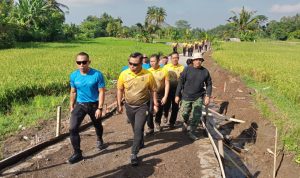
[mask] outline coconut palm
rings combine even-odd
[[[55,0],[46,0],[47,2],[47,4],[49,4],[51,8],[52,8],[59,11],[60,13],[64,14],[69,13],[69,7],[63,4],[58,2]],[[66,11],[62,10],[65,9],[66,9]]]
[[[148,7],[146,18],[145,22],[149,24],[148,25],[160,26],[161,25],[164,23],[166,16],[167,15],[165,9],[161,7],[151,6],[152,7]]]
[[[238,13],[237,13],[233,11],[231,12],[235,15],[226,20],[238,29],[237,30],[241,33],[251,32],[257,30],[260,24],[266,21],[267,21],[267,17],[262,15],[255,16],[253,15],[257,12],[255,11],[248,11],[243,7],[241,11]]]

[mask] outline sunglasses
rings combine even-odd
[[[133,63],[129,62],[128,61],[129,65],[134,66],[135,66],[135,67],[139,65],[141,63]]]
[[[88,61],[77,61],[75,62],[79,65],[84,64],[82,65],[86,65]]]

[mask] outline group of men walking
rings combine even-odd
[[[150,60],[150,68],[146,69],[143,64],[145,56],[138,52],[132,53],[128,58],[128,68],[123,70],[118,78],[117,87],[117,100],[118,110],[121,114],[125,106],[128,121],[130,122],[133,132],[133,144],[131,150],[130,161],[133,166],[137,166],[139,162],[138,157],[139,150],[145,147],[144,140],[144,129],[146,122],[148,127],[145,134],[149,135],[162,130],[161,123],[162,117],[165,124],[169,121],[168,125],[170,129],[174,129],[179,109],[181,102],[180,117],[183,121],[182,127],[183,131],[187,131],[189,137],[194,140],[198,139],[195,134],[196,129],[200,121],[202,110],[202,104],[208,105],[212,90],[212,84],[210,75],[207,69],[202,66],[204,59],[201,53],[194,53],[191,59],[192,64],[185,67],[179,63],[179,54],[174,50],[170,56],[170,62],[166,64],[162,67],[160,60],[166,60],[166,58],[160,59],[160,56],[156,54],[151,55]],[[104,92],[105,83],[101,72],[89,67],[90,61],[87,53],[81,52],[76,57],[76,62],[78,66],[78,70],[74,71],[70,77],[71,90],[70,97],[70,109],[71,113],[70,128],[70,133],[71,143],[75,153],[67,160],[70,164],[75,163],[83,159],[80,147],[79,127],[86,114],[90,116],[95,128],[97,136],[96,146],[100,150],[104,150],[106,146],[102,137],[103,133],[103,129],[101,121],[102,110],[105,96]],[[169,111],[171,107],[171,114],[169,118]]]
[[[204,40],[203,40],[192,42],[186,42],[182,43],[182,46],[183,56],[187,56],[186,55],[190,57],[194,55],[193,54],[194,52],[198,53],[202,53],[208,51],[210,46],[210,42],[206,39]]]

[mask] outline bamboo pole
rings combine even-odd
[[[218,119],[222,119],[235,122],[244,123],[245,123],[245,121],[229,117],[221,114],[217,112],[212,109],[208,108],[208,110],[212,113],[216,115],[216,117],[214,118]],[[214,115],[208,114],[209,116],[213,116]]]
[[[58,106],[57,109],[57,116],[56,131],[56,136],[57,138],[60,134],[61,122],[61,106]]]
[[[210,141],[213,147],[215,153],[217,157],[221,171],[222,177],[225,178],[226,178],[226,177],[223,164],[219,153],[215,143],[205,124],[201,118],[201,122],[203,127],[206,131],[208,135]]]
[[[273,172],[273,178],[277,177],[276,176],[276,165],[277,151],[277,128],[275,125],[275,141],[274,152],[274,156],[273,154],[274,158],[274,164],[273,167],[274,165]]]

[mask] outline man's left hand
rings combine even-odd
[[[204,101],[204,105],[207,106],[210,102],[210,97],[209,96],[205,96]]]

